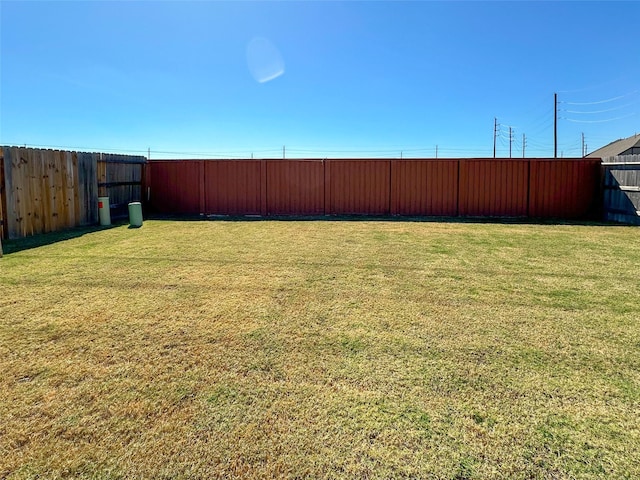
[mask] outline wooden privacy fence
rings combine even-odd
[[[605,220],[640,225],[640,155],[623,155],[603,158],[604,184],[603,207]]]
[[[439,216],[481,216],[583,219],[597,217],[601,204],[600,159],[456,159],[384,160],[364,159],[354,160],[332,159],[328,160],[155,160],[148,162],[149,206],[158,213],[170,214],[269,215],[334,215],[349,214]]]
[[[146,157],[9,147],[3,147],[0,156],[0,238],[19,238],[36,234],[62,230],[76,226],[96,224],[98,220],[98,196],[109,195],[112,203],[118,204],[141,199],[141,186]]]
[[[103,197],[108,195],[112,217],[126,214],[129,201],[143,201],[143,187],[146,161],[146,157],[138,156],[130,156],[111,154],[98,154],[97,166],[98,196]],[[97,211],[97,203],[93,211]]]

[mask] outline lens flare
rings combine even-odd
[[[282,56],[277,48],[270,40],[260,37],[255,37],[248,43],[246,51],[247,63],[250,73],[257,82],[262,83],[268,82],[284,74],[285,70],[285,65]]]

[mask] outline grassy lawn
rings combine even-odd
[[[62,241],[38,246],[6,242],[0,270],[0,478],[416,478],[473,479],[640,478],[640,230],[632,227],[363,221],[154,221],[134,230],[123,226],[106,230],[79,232]]]

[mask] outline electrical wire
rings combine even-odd
[[[636,90],[623,95],[603,100],[591,102],[575,102],[559,101],[559,103],[562,103],[570,105],[594,105],[612,102],[635,94],[639,92]]]
[[[619,110],[636,104],[639,102],[635,101],[637,102],[632,102],[624,105],[608,109],[601,110],[595,111],[584,111],[564,110],[560,110],[567,113],[584,114],[596,114],[609,112]]]
[[[583,120],[573,119],[564,117],[560,117],[564,120],[575,123],[585,123],[589,124],[598,123],[604,123],[619,120],[626,118],[628,118],[636,114],[635,113],[635,112],[630,113],[630,114],[614,118],[612,118],[601,120]]]

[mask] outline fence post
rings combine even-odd
[[[390,162],[389,175],[390,175],[389,186],[389,215],[398,215],[398,199],[399,195],[396,194],[397,183],[394,177],[395,177],[397,170],[396,160],[391,158]]]
[[[268,211],[267,206],[267,190],[268,186],[267,181],[267,160],[263,159],[260,162],[260,188],[261,192],[260,201],[260,212],[262,217],[266,216]]]
[[[205,179],[206,172],[206,168],[205,164],[206,160],[201,160],[197,163],[199,163],[199,214],[206,214],[206,198],[206,177]]]
[[[323,160],[324,172],[324,215],[331,215],[331,185],[330,187],[331,177],[330,172],[331,160]]]
[[[4,163],[4,154],[5,148],[0,148],[0,242],[5,235],[5,222],[7,217],[5,209],[6,202],[5,195],[5,186]],[[0,243],[0,256],[2,255],[2,248]]]
[[[526,214],[527,218],[531,218],[530,209],[531,185],[531,160],[526,160],[527,162],[527,188],[526,209]]]
[[[456,164],[457,162],[457,174],[456,183],[457,187],[456,204],[456,217],[460,216],[460,197],[461,193],[460,184],[460,168],[461,160],[457,158]]]

